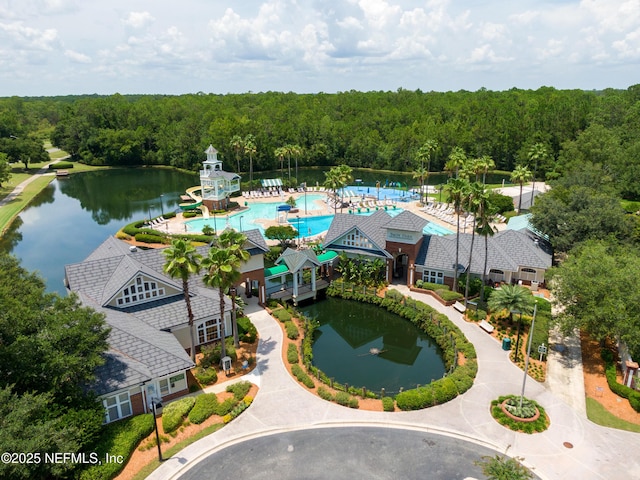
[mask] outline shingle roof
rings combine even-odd
[[[405,210],[382,226],[384,228],[390,228],[400,230],[416,232],[422,232],[424,228],[429,222],[429,221],[407,210]]]
[[[247,243],[245,243],[244,248],[249,251],[252,249],[252,246],[261,250],[264,252],[268,252],[269,248],[264,239],[259,229],[254,229],[250,230],[247,230],[243,232],[247,239]]]
[[[552,266],[552,254],[523,231],[506,230],[496,234],[492,237],[488,237],[488,252],[487,269],[495,269],[509,271],[516,271],[521,267],[541,268],[546,269]],[[455,261],[456,235],[440,236],[426,235],[416,259],[416,264],[423,265],[436,269],[452,271]],[[471,272],[481,274],[484,267],[485,249],[483,237],[476,235],[473,248]],[[459,264],[466,270],[468,266],[469,254],[471,247],[471,234],[461,234],[459,245]]]
[[[321,264],[318,260],[316,254],[311,249],[298,251],[290,248],[287,248],[276,261],[276,265],[282,262],[286,264],[290,272],[297,272],[308,262],[316,266],[320,266]]]
[[[336,214],[326,235],[324,245],[328,248],[335,248],[329,246],[336,240],[355,228],[368,238],[375,247],[387,256],[391,256],[385,251],[386,241],[386,231],[384,226],[393,218],[383,210],[379,210],[368,216],[348,214]],[[336,246],[337,249],[344,250],[342,246]]]

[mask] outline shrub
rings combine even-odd
[[[194,424],[200,424],[213,415],[216,411],[219,402],[218,402],[216,394],[202,394],[197,396],[194,407],[191,410],[188,415],[189,421]]]
[[[291,315],[286,309],[282,308],[283,309],[278,309],[273,311],[272,314],[273,316],[283,323],[287,321],[291,320]]]
[[[469,319],[473,320],[478,321],[486,319],[487,315],[487,312],[481,309],[476,310],[474,309],[468,309],[467,311],[467,315]]]
[[[99,435],[98,440],[94,448],[99,458],[105,458],[106,454],[122,457],[128,459],[138,444],[152,432],[154,427],[153,414],[144,414],[132,417],[109,424],[103,427]],[[121,463],[115,462],[105,462],[100,465],[91,466],[80,473],[79,478],[82,480],[107,480],[115,477],[125,466],[126,462]]]
[[[186,397],[173,402],[164,407],[162,415],[162,425],[165,433],[169,433],[176,430],[182,423],[184,419],[195,404],[195,398],[191,397]]]
[[[292,364],[292,372],[296,378],[308,388],[314,388],[315,386],[314,382],[302,368],[297,364]]]
[[[48,168],[52,170],[59,169],[72,169],[74,166],[74,164],[70,162],[65,162],[61,161],[56,163],[50,164]]]
[[[395,290],[387,290],[385,293],[385,299],[389,299],[395,301],[399,303],[403,300],[404,297],[399,291]]]
[[[415,283],[416,287],[419,288],[423,288],[424,281],[422,279],[418,279]]]
[[[341,391],[336,393],[335,398],[335,402],[342,406],[346,406],[352,408],[358,408],[359,404],[357,398],[351,396],[347,393]]]
[[[218,403],[216,409],[216,414],[220,416],[224,416],[231,412],[236,405],[237,401],[234,396],[233,398],[228,398],[221,403]]]
[[[320,386],[317,391],[319,396],[323,399],[329,401],[333,401],[334,399],[333,394],[327,389],[323,386]]]
[[[298,350],[296,344],[292,343],[289,343],[287,349],[287,360],[289,364],[297,364],[299,360]]]
[[[613,361],[614,357],[612,352],[604,348],[601,352],[602,357],[605,362],[605,373],[609,387],[614,393],[624,398],[628,399],[631,406],[635,411],[640,412],[640,392],[637,391],[625,385],[619,384],[617,381],[617,372],[615,363]]]
[[[515,399],[518,403],[520,397],[515,395],[500,396],[498,399],[491,402],[491,414],[500,424],[512,430],[530,434],[537,432],[542,432],[548,428],[548,423],[545,411],[538,403],[533,400],[525,399],[533,406],[538,409],[540,415],[538,419],[532,422],[521,422],[510,417],[503,412],[501,406],[502,402],[509,399]]]
[[[242,381],[230,385],[225,388],[227,392],[233,393],[235,399],[238,401],[245,397],[251,389],[252,384],[247,381]]]
[[[457,292],[454,292],[447,289],[444,289],[440,288],[442,289],[436,290],[436,293],[445,301],[455,301],[459,300],[463,298],[463,295]]]
[[[163,243],[163,237],[159,235],[146,233],[139,233],[135,234],[135,240],[142,243]]]
[[[203,357],[200,361],[200,366],[207,366],[220,365],[222,348],[221,343],[217,341],[217,343],[208,345],[201,347],[201,353],[203,353]],[[226,351],[227,355],[232,358],[236,358],[236,352],[232,337],[228,337],[225,341]]]
[[[210,385],[216,383],[218,378],[216,369],[212,367],[203,368],[199,367],[194,370],[194,376],[198,382],[202,385]]]
[[[284,324],[287,337],[291,340],[295,340],[298,338],[299,334],[298,328],[297,328],[296,324],[292,321],[286,321]]]
[[[383,410],[386,412],[393,412],[395,408],[395,403],[393,398],[391,397],[383,397],[382,400]]]
[[[249,318],[249,317],[244,316],[237,319],[239,339],[240,341],[245,342],[252,344],[256,341],[257,337],[257,330]]]
[[[435,290],[433,291],[440,290],[450,290],[450,287],[446,285],[428,282],[423,282],[422,286],[421,288],[429,290]]]
[[[167,219],[173,218],[177,215],[176,214],[174,211],[170,211],[163,214],[163,216]]]

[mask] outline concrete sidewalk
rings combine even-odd
[[[281,352],[283,342],[282,331],[277,322],[251,300],[246,310],[259,332],[260,338],[257,355],[257,365],[252,374],[260,386],[260,391],[249,409],[223,429],[193,444],[163,463],[149,478],[156,479],[179,478],[181,474],[201,459],[229,445],[266,434],[332,425],[384,425],[398,428],[421,429],[484,445],[499,452],[524,458],[524,462],[542,479],[597,479],[638,478],[640,463],[636,454],[640,443],[640,435],[597,426],[586,419],[583,411],[576,410],[557,393],[558,387],[551,388],[532,379],[527,380],[525,395],[539,402],[546,410],[552,422],[546,432],[529,435],[514,432],[501,426],[490,416],[489,403],[500,395],[520,394],[524,372],[512,364],[498,342],[475,324],[465,322],[460,314],[450,307],[444,307],[428,295],[408,291],[404,286],[393,286],[403,293],[431,305],[454,321],[474,345],[477,351],[479,370],[473,387],[463,395],[443,405],[412,412],[376,412],[355,410],[322,400],[299,385],[288,373],[282,361]],[[560,362],[560,368],[571,369],[576,365]],[[398,452],[398,455],[415,455],[417,452]],[[578,378],[574,371],[571,378]]]

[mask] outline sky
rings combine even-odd
[[[350,91],[395,91],[399,89],[431,91],[534,89],[544,86],[566,89],[626,88],[640,82],[640,0],[436,0],[420,1],[398,0],[97,0],[0,0],[0,96],[42,96],[88,94],[132,94],[237,93],[275,91],[305,93]]]

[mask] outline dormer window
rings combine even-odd
[[[116,297],[117,306],[125,306],[148,301],[163,297],[165,294],[165,289],[155,281],[138,276],[137,278],[121,291],[120,295]]]

